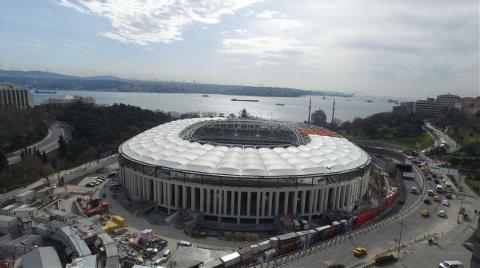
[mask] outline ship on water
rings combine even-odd
[[[40,90],[38,89],[34,91],[36,94],[56,94],[56,91],[50,90]]]
[[[230,100],[232,101],[236,101],[251,102],[259,102],[259,100],[257,99],[240,99],[234,98]]]

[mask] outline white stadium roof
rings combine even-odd
[[[187,127],[198,122],[208,120],[226,120],[222,118],[195,118],[174,121],[155,127],[136,136],[121,145],[121,152],[130,159],[152,165],[196,172],[201,172],[219,175],[252,176],[279,176],[325,174],[341,172],[354,169],[369,163],[369,157],[367,153],[344,138],[315,135],[309,135],[310,142],[304,145],[287,147],[264,148],[247,148],[220,146],[191,142],[180,137],[180,133]]]

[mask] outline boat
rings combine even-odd
[[[35,89],[35,93],[40,94],[56,94],[56,91],[50,90],[41,90],[37,89],[36,91]]]
[[[322,99],[326,99],[326,97],[327,96],[323,95]]]
[[[285,104],[281,103],[277,103],[274,105],[281,106],[285,106]]]
[[[393,99],[389,99],[388,102],[389,103],[393,103],[398,104],[398,101]]]
[[[369,103],[375,102],[369,99],[365,101]]]
[[[232,101],[236,101],[251,102],[259,102],[259,100],[257,99],[240,99],[234,98],[230,100]]]
[[[202,97],[209,97],[209,95],[207,94],[203,94]]]

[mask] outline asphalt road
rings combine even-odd
[[[456,142],[446,134],[442,131],[436,128],[429,123],[427,122],[426,121],[425,126],[433,132],[435,133],[438,138],[439,139],[434,139],[434,147],[436,147],[440,146],[440,139],[442,139],[443,138],[448,147],[447,148],[447,152],[451,153],[456,151],[460,148]]]
[[[63,124],[58,122],[54,122],[56,123],[51,124],[49,128],[49,132],[45,138],[39,142],[26,147],[33,150],[35,148],[42,152],[48,153],[58,148],[58,140],[62,134],[68,140],[67,133]],[[11,153],[7,155],[7,158],[9,165],[15,164],[21,161],[21,149]]]
[[[472,226],[473,222],[464,222],[457,225],[457,217],[461,202],[459,199],[451,200],[449,207],[445,207],[438,203],[434,202],[430,205],[423,204],[414,212],[402,220],[403,227],[398,223],[393,223],[385,226],[381,229],[364,235],[327,248],[315,254],[310,255],[285,265],[282,267],[325,267],[331,264],[343,264],[347,267],[360,267],[372,262],[377,254],[384,253],[390,248],[395,248],[399,245],[400,229],[402,228],[402,237],[401,244],[406,246],[401,252],[401,256],[406,256],[399,262],[403,265],[398,267],[438,267],[438,263],[450,256],[444,254],[445,249],[441,250],[435,250],[438,246],[429,246],[426,239],[419,241],[417,240],[423,237],[427,234],[432,234],[440,238],[438,240],[439,245],[445,244],[445,241],[452,241],[458,249],[458,244],[463,243],[464,239],[468,232],[461,238],[451,235],[458,229],[464,229],[469,230],[469,234],[473,233]],[[478,198],[468,198],[467,202],[463,204],[471,216],[475,207],[479,207],[479,202]],[[367,248],[368,252],[367,256],[360,258],[353,256],[352,251],[357,246],[363,246]],[[441,209],[447,210],[448,218],[440,218],[435,214]],[[417,255],[424,250],[432,253],[436,257],[428,258],[422,258],[422,255]],[[467,252],[462,252],[463,255],[456,258],[466,262],[472,254]],[[420,215],[420,209],[427,209],[431,214],[429,218],[425,218]],[[418,266],[418,262],[413,260],[414,256],[421,259],[422,266]],[[415,198],[410,192],[407,200]],[[433,183],[429,182],[429,187],[433,187]],[[391,253],[397,254],[397,250]],[[444,199],[444,195],[440,196]],[[464,267],[468,267],[468,263]]]

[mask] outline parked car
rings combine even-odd
[[[357,247],[353,250],[353,254],[357,257],[360,257],[366,255],[367,253],[367,249],[364,247]]]
[[[191,247],[192,245],[192,243],[188,241],[180,240],[179,242],[178,240],[178,245],[181,246]]]
[[[428,198],[424,200],[424,204],[429,205],[431,204],[431,200]]]
[[[455,260],[453,261],[445,261],[439,264],[439,268],[462,268],[465,266],[459,261]]]
[[[449,201],[445,199],[446,200],[442,200],[441,204],[444,206],[449,206]]]
[[[448,216],[447,215],[445,211],[443,210],[439,210],[441,211],[438,211],[437,215],[440,217],[444,218]]]
[[[436,194],[433,198],[433,201],[438,202],[442,201],[441,200],[439,196],[437,195]]]
[[[473,243],[469,242],[466,242],[463,244],[468,250],[473,251],[473,247],[474,247]]]
[[[429,217],[430,216],[430,212],[428,210],[424,209],[422,209],[420,215],[421,213],[421,216],[425,217]]]
[[[434,191],[430,189],[427,191],[428,196],[434,196]]]

